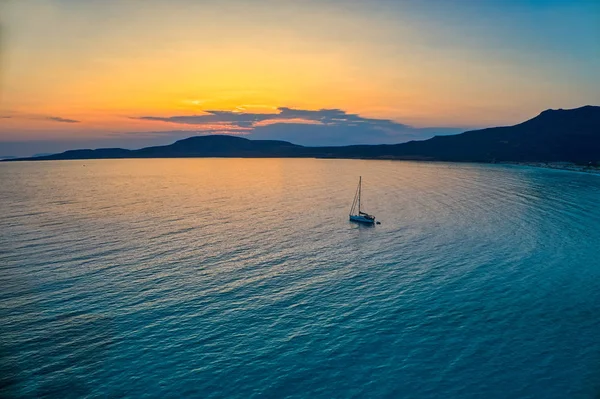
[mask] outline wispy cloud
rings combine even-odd
[[[64,118],[60,117],[48,116],[49,117],[45,117],[44,119],[57,122],[64,123],[80,123],[80,121],[71,119]]]
[[[194,125],[201,125],[219,123],[226,123],[245,128],[257,126],[266,121],[293,121],[302,120],[308,122],[315,122],[326,125],[348,125],[367,124],[372,126],[406,128],[408,126],[386,119],[366,118],[356,114],[352,114],[340,109],[329,109],[311,110],[297,109],[286,107],[279,107],[277,113],[253,113],[232,111],[214,110],[207,110],[205,115],[172,116],[168,117],[144,116],[136,119]]]
[[[13,112],[12,111],[4,115],[0,115],[0,119],[15,119],[20,120],[18,119],[37,120],[43,120],[56,122],[63,123],[81,123],[81,121],[57,116],[51,116],[40,114],[33,114],[22,112]]]
[[[389,119],[369,118],[357,114],[349,113],[341,109],[329,109],[309,110],[284,107],[278,107],[277,112],[265,113],[245,112],[242,108],[238,111],[209,110],[201,115],[185,115],[165,117],[157,116],[144,116],[137,119],[196,126],[198,134],[212,134],[216,133],[235,134],[247,134],[250,138],[287,140],[298,144],[311,145],[330,145],[396,143],[412,140],[426,139],[435,135],[457,133],[465,130],[460,128],[416,128]]]

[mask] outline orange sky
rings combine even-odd
[[[10,0],[2,4],[3,43],[0,108],[0,141],[113,137],[115,133],[202,128],[206,127],[135,119],[144,116],[202,115],[207,109],[272,114],[279,106],[310,110],[335,108],[367,118],[382,118],[417,127],[454,126],[486,126],[517,123],[549,108],[567,108],[600,103],[600,84],[593,71],[600,70],[600,55],[588,35],[599,32],[595,24],[599,8],[590,2],[555,2],[553,7],[522,7],[513,1],[489,1],[485,7],[458,1],[452,9],[416,6],[409,2],[313,1],[138,1]],[[555,27],[557,19],[569,26]]]

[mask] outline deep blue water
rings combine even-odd
[[[600,176],[522,167],[372,161],[187,159],[183,160],[128,160],[9,163],[0,166],[0,397],[71,397],[330,398],[600,398]],[[346,219],[359,175],[363,176],[364,207],[383,222],[374,228],[353,225]]]

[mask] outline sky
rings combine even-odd
[[[73,148],[121,147],[130,148],[169,143],[191,135],[223,133],[261,139],[282,139],[305,145],[397,143],[484,127],[517,124],[550,108],[572,108],[600,102],[600,2],[589,0],[458,0],[451,1],[331,0],[0,0],[0,156],[56,152]]]

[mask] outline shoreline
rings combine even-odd
[[[511,165],[524,166],[549,169],[560,170],[575,172],[585,173],[590,174],[600,175],[600,167],[596,166],[589,166],[577,165],[572,163],[562,162],[502,162],[502,164]]]
[[[600,166],[583,165],[567,162],[526,162],[504,161],[497,162],[465,161],[448,161],[415,157],[349,157],[327,156],[298,156],[290,157],[264,156],[260,157],[252,156],[240,156],[236,157],[228,156],[189,156],[167,157],[143,157],[109,157],[87,158],[80,157],[70,158],[48,159],[44,157],[34,158],[30,158],[0,159],[0,163],[23,162],[58,161],[75,161],[98,160],[114,160],[131,159],[135,160],[144,159],[191,159],[195,158],[202,159],[208,158],[225,159],[231,158],[236,159],[300,159],[345,160],[367,160],[390,161],[427,162],[428,163],[446,163],[491,165],[522,166],[566,171],[598,175],[600,175]]]

